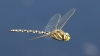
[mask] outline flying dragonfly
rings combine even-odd
[[[63,41],[69,41],[71,37],[70,37],[69,33],[63,31],[62,29],[63,27],[69,19],[74,13],[75,12],[75,8],[72,9],[66,13],[62,18],[60,14],[58,14],[58,13],[53,16],[47,24],[45,28],[45,31],[32,30],[22,29],[12,29],[8,31],[11,32],[22,32],[33,33],[44,34],[42,36],[36,37],[29,40],[33,40],[45,37],[49,36],[50,37],[56,40]]]

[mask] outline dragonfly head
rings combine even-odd
[[[67,33],[65,33],[64,36],[64,41],[69,41],[70,39],[70,35]]]

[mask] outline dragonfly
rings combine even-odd
[[[29,40],[34,40],[45,37],[49,37],[48,36],[56,40],[63,41],[69,41],[70,39],[71,38],[69,33],[68,32],[64,32],[62,29],[66,23],[67,21],[68,23],[69,18],[74,14],[75,10],[75,8],[73,8],[70,10],[62,17],[61,16],[59,13],[55,14],[50,20],[47,24],[45,28],[45,31],[34,30],[20,29],[12,29],[8,31],[11,32],[20,32],[33,33],[41,34],[43,35],[38,37],[32,38]]]

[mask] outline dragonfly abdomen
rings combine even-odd
[[[47,32],[35,30],[31,30],[21,29],[13,29],[8,32],[21,32],[32,33],[44,34],[47,34]]]

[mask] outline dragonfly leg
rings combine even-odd
[[[34,40],[40,38],[42,38],[48,35],[44,35],[37,37],[36,37],[28,40]]]

